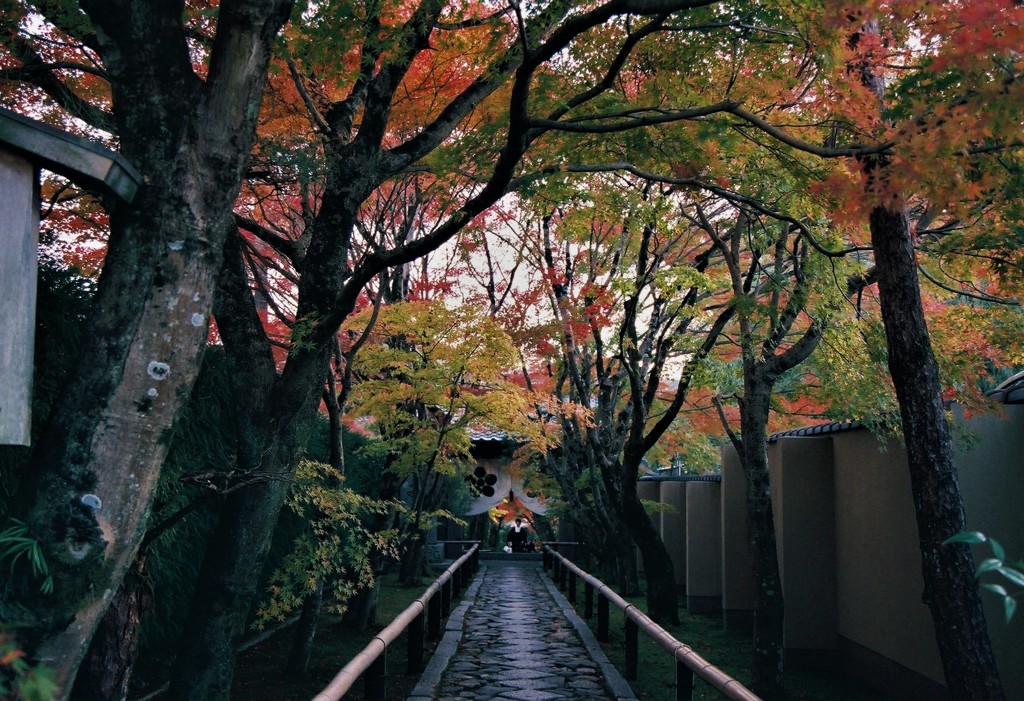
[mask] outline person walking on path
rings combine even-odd
[[[633,693],[601,651],[589,630],[542,572],[539,564],[492,561],[482,567],[467,593],[461,629],[450,620],[448,629],[459,636],[457,647],[444,653],[444,640],[409,701],[452,701],[465,699],[472,701],[542,701],[598,699],[606,701],[636,701]]]

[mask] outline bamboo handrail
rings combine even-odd
[[[340,670],[326,687],[313,697],[312,701],[338,701],[350,690],[353,685],[387,649],[390,644],[418,617],[423,615],[431,598],[472,558],[479,548],[479,543],[477,542],[436,579],[422,594],[397,616],[359,653]]]
[[[667,631],[648,617],[645,613],[613,591],[601,580],[586,572],[557,552],[545,545],[544,550],[560,561],[562,565],[600,593],[605,599],[624,612],[625,617],[651,638],[691,672],[732,701],[762,701],[759,697],[736,680],[704,659],[689,646],[677,640]]]

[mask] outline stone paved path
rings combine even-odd
[[[445,637],[409,701],[442,701],[466,699],[472,701],[543,701],[592,699],[634,701],[633,693],[605,657],[590,632],[543,572],[539,563],[503,563],[499,560],[483,562],[460,607],[452,614]]]

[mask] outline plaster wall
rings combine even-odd
[[[637,483],[638,497],[643,501],[659,502],[660,497],[660,490],[661,480],[642,479]]]
[[[687,482],[686,487],[686,551],[687,555],[686,576],[686,585],[688,608],[702,611],[721,610],[722,585],[721,482]]]
[[[905,453],[898,442],[890,441],[882,447],[875,436],[864,429],[834,434],[835,476],[836,589],[838,634],[932,680],[942,683],[943,677],[929,611],[922,601],[923,587],[915,517]]]
[[[922,601],[923,583],[915,517],[905,453],[899,441],[881,442],[866,429],[851,429],[814,436],[782,436],[768,447],[781,572],[787,605],[786,646],[792,650],[835,650],[840,665],[900,698],[947,698],[930,613]],[[970,438],[958,441],[957,466],[969,530],[979,530],[1000,541],[1010,559],[1024,559],[1024,405],[1006,405],[998,415],[968,417],[955,409],[956,433]],[[701,491],[720,487],[714,483],[686,483],[687,596],[703,597],[716,590],[698,548],[716,547],[706,534],[706,522],[719,518],[721,599],[726,628],[746,627],[756,599],[747,529],[745,478],[736,452],[727,446],[722,452],[719,514],[709,507]],[[1024,612],[1006,624],[1000,597],[983,590],[988,627],[1008,700],[1024,701]],[[986,544],[975,547],[975,562],[991,556],[991,548]],[[982,581],[1000,581],[992,575]]]
[[[1005,548],[1008,559],[1024,561],[1024,405],[1006,405],[999,416],[991,414],[967,418],[961,409],[956,410],[957,424],[965,429],[967,440],[959,440],[956,460],[960,486],[963,495],[968,529],[980,531],[997,540]],[[1001,598],[989,591],[982,590],[986,619],[1004,689],[1010,701],[1024,701],[1024,615],[1020,608],[1010,622],[1006,622]],[[991,547],[986,544],[974,547],[975,563],[992,556]],[[999,577],[982,575],[982,582],[1007,583]]]
[[[836,648],[837,634],[835,524],[832,438],[828,437],[785,437],[771,445],[771,479],[773,502],[779,506],[775,512],[780,567],[786,608],[784,639],[786,648],[805,650],[828,650]]]
[[[756,593],[753,575],[753,559],[750,547],[746,503],[746,483],[744,473],[736,451],[730,447],[722,450],[721,512],[722,566],[722,603],[724,623],[727,629],[745,629],[751,626]],[[688,521],[693,517],[688,513]]]
[[[686,579],[686,491],[688,482],[668,479],[661,482],[660,499],[663,505],[663,509],[660,515],[660,533],[673,564],[677,586],[685,592]]]

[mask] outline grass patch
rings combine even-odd
[[[287,628],[238,656],[231,698],[249,701],[308,701],[326,686],[338,671],[370,642],[375,635],[422,594],[430,583],[417,587],[403,587],[390,575],[383,579],[377,613],[378,623],[361,632],[342,626],[337,616],[325,615],[321,617],[307,673],[303,679],[292,679],[282,671],[291,645],[292,628]],[[420,675],[406,675],[406,636],[404,632],[389,649],[387,655],[388,678],[387,683],[388,699],[405,699],[418,681]],[[362,681],[358,681],[344,698],[359,701],[364,698]],[[425,662],[429,660],[437,641],[427,640],[425,644]]]
[[[726,631],[720,617],[690,613],[681,609],[679,626],[662,626],[678,640],[689,645],[699,655],[749,688],[751,684],[751,664],[752,640],[750,635]],[[796,668],[791,664],[786,671],[786,699],[805,701],[877,701],[881,698],[877,692],[835,673],[818,669]],[[639,701],[676,701],[675,659],[641,632],[639,637],[638,658],[638,679],[628,681]],[[600,644],[608,658],[621,673],[625,670],[624,647],[625,616],[618,608],[611,607],[609,618],[610,642]],[[697,677],[692,698],[703,700],[722,699],[719,693]],[[627,597],[627,601],[646,611],[645,596]],[[587,622],[596,633],[597,623],[595,599],[595,615]],[[578,603],[584,599],[581,582]],[[582,603],[576,608],[582,616]]]

